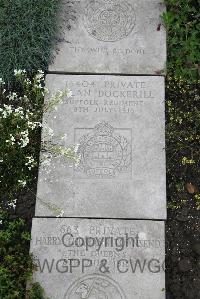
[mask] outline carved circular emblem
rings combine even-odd
[[[86,29],[90,35],[99,40],[107,42],[113,42],[124,38],[128,36],[132,31],[135,25],[135,19],[136,19],[134,10],[132,6],[129,2],[125,0],[121,1],[122,0],[90,0],[88,4],[85,9],[84,18],[84,24]]]
[[[114,280],[109,277],[96,274],[92,275],[88,275],[76,281],[72,284],[68,290],[66,295],[65,295],[64,299],[126,299],[126,298],[122,290],[118,284]]]
[[[80,162],[77,170],[85,173],[88,177],[103,178],[108,178],[117,176],[118,173],[129,172],[131,163],[131,145],[127,138],[122,135],[116,134],[114,128],[109,124],[105,122],[100,122],[102,123],[97,124],[90,134],[83,135],[79,141],[80,144],[78,152],[80,156]]]

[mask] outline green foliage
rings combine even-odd
[[[31,189],[32,184],[37,178],[37,173],[39,161],[39,156],[40,148],[46,152],[47,160],[42,162],[50,163],[52,156],[63,156],[77,163],[76,147],[67,148],[52,144],[51,139],[54,134],[53,130],[44,124],[44,127],[41,122],[43,111],[48,112],[57,108],[58,105],[62,103],[64,99],[71,96],[71,92],[67,89],[63,91],[59,91],[44,103],[43,102],[44,95],[49,92],[44,86],[44,72],[38,71],[31,81],[27,76],[26,71],[22,70],[15,71],[15,79],[17,83],[17,89],[11,92],[10,90],[5,88],[5,84],[0,77],[0,101],[1,105],[0,112],[0,196],[0,209],[5,210],[6,207],[15,207],[17,194],[25,188]],[[40,145],[40,128],[43,127],[43,136],[42,149]]]
[[[28,298],[26,299],[47,299],[44,294],[44,290],[43,289],[40,285],[39,283],[34,283],[31,288],[32,289],[28,290],[27,295]]]
[[[32,261],[32,258],[29,254],[30,234],[27,230],[27,225],[25,221],[21,219],[13,220],[7,220],[7,215],[5,213],[1,213],[0,216],[0,299],[20,299],[25,298],[25,294],[27,299],[45,299],[42,287],[38,284],[30,284],[30,288],[26,295],[26,287],[27,281],[31,280],[32,274],[34,270],[34,265]]]
[[[10,204],[12,207],[16,202],[16,194],[26,187],[33,183],[33,181],[37,176],[38,159],[40,147],[40,130],[41,124],[40,122],[42,115],[43,98],[45,90],[43,86],[44,80],[44,75],[41,71],[36,74],[32,80],[29,80],[25,71],[19,71],[15,74],[18,85],[16,90],[11,92],[10,90],[5,88],[5,84],[1,79],[0,88],[0,103],[2,108],[0,108],[0,209],[5,206]]]
[[[52,50],[58,27],[58,23],[56,17],[60,6],[61,0],[0,0],[0,119],[0,221],[0,299],[20,299],[25,298],[25,292],[27,280],[31,278],[34,268],[30,254],[29,256],[30,235],[28,225],[22,220],[7,220],[10,215],[3,215],[1,211],[5,208],[15,208],[16,204],[16,197],[18,192],[31,185],[37,176],[38,159],[40,148],[40,123],[44,107],[43,100],[45,91],[43,81],[43,73],[37,73],[38,69],[46,70],[52,57]],[[45,299],[43,291],[39,284],[30,284],[30,288],[26,296],[27,299]],[[26,72],[22,71],[16,72],[14,78],[13,74],[16,69],[26,69]],[[6,86],[1,78],[10,84]],[[29,80],[30,76],[35,78]]]
[[[1,105],[0,112],[0,213],[2,214],[0,218],[0,298],[5,299],[24,298],[26,281],[31,275],[34,269],[31,258],[29,255],[29,248],[30,236],[24,220],[19,220],[9,221],[3,216],[3,212],[15,209],[18,193],[25,188],[31,189],[34,181],[37,177],[37,172],[40,147],[40,130],[42,126],[45,140],[42,144],[42,150],[47,152],[48,159],[50,155],[49,147],[56,156],[63,156],[72,160],[76,161],[76,157],[75,148],[62,148],[62,152],[58,151],[59,147],[53,145],[50,138],[54,131],[49,128],[51,134],[45,132],[46,127],[42,125],[41,120],[43,111],[47,112],[57,108],[58,105],[62,103],[65,97],[68,98],[71,94],[69,90],[59,91],[44,103],[44,95],[49,92],[44,86],[44,72],[38,71],[32,79],[28,78],[26,71],[22,70],[15,71],[15,81],[16,88],[12,91],[7,88],[5,83],[0,77],[0,101]],[[35,284],[28,290],[27,299],[45,299],[43,291],[39,284]],[[58,214],[63,211],[57,210]]]
[[[30,237],[27,231],[26,223],[22,220],[7,221],[4,216],[0,215],[0,266],[0,299],[13,299],[17,298],[21,299],[24,298],[25,288],[26,283],[27,279],[31,276],[33,269],[33,265],[31,259],[29,255],[29,247]]]
[[[5,81],[13,79],[13,73],[14,69],[25,69],[32,73],[40,69],[46,70],[51,57],[53,43],[55,38],[58,27],[58,23],[56,20],[57,13],[60,6],[61,0],[0,0],[0,77],[3,77]]]
[[[177,77],[181,77],[191,81],[197,80],[199,73],[200,49],[200,42],[199,44],[200,36],[200,11],[199,0],[165,0],[167,7],[167,12],[163,16],[163,20],[166,26],[167,31],[168,35],[168,58],[167,62],[168,66],[168,73]]]
[[[199,33],[200,27],[199,19],[200,15],[199,10],[199,1],[193,0],[165,0],[167,7],[166,13],[164,13],[163,18],[167,30],[168,44],[168,58],[167,62],[168,70],[168,74],[166,84],[166,108],[167,124],[166,128],[167,158],[168,200],[169,198],[168,207],[176,209],[183,205],[188,204],[196,205],[196,208],[200,209],[198,188],[200,173],[200,152],[199,148],[200,142],[200,108],[199,85],[198,76],[199,78],[199,66],[200,52]],[[194,190],[187,190],[186,185],[192,182]]]

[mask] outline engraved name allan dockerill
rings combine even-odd
[[[119,286],[114,280],[109,277],[101,275],[95,274],[93,275],[88,275],[79,280],[72,284],[64,298],[65,299],[126,299],[126,298],[122,290]]]
[[[78,167],[76,167],[76,172],[81,172],[85,174],[84,178],[112,178],[119,177],[120,174],[127,173],[131,175],[131,153],[132,149],[131,144],[131,129],[114,129],[109,123],[105,122],[101,122],[92,129],[75,129],[75,140],[80,144],[79,149],[80,161]],[[77,141],[77,134],[81,137]],[[81,134],[82,131],[86,132],[86,134]]]
[[[84,25],[89,34],[95,38],[102,41],[109,42],[114,42],[124,38],[128,36],[132,31],[135,25],[135,21],[136,19],[134,9],[130,3],[125,0],[121,1],[117,0],[90,0],[87,4],[84,13]]]

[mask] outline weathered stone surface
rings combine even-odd
[[[54,61],[50,67],[50,71],[65,72],[103,73],[122,74],[159,74],[165,69],[166,55],[166,36],[164,27],[161,23],[161,16],[165,8],[162,0],[81,0],[83,1],[75,0],[71,1],[63,0],[62,14],[59,19],[62,19],[62,33],[58,43]]]
[[[33,219],[31,251],[34,255],[38,271],[34,275],[34,280],[40,282],[45,291],[47,296],[52,299],[79,299],[83,298],[94,299],[165,299],[165,286],[164,261],[165,255],[164,226],[164,222],[153,221],[113,220],[87,219],[39,218]]]
[[[164,110],[164,78],[152,76],[130,76],[126,77],[108,76],[54,75],[48,75],[46,80],[47,86],[53,95],[57,90],[61,90],[67,86],[72,90],[74,96],[59,106],[57,110],[44,116],[44,121],[54,132],[52,143],[63,148],[75,144],[79,144],[80,163],[72,168],[65,157],[51,157],[49,166],[45,164],[40,168],[36,209],[36,216],[56,216],[59,209],[64,211],[64,217],[98,217],[111,218],[164,219],[166,215],[165,160],[165,134],[164,125],[165,121]],[[42,153],[41,159],[45,158]],[[64,140],[61,136],[65,136]]]

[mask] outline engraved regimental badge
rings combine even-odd
[[[68,290],[66,295],[65,295],[64,299],[126,299],[125,295],[120,287],[114,280],[109,277],[96,274],[92,275],[90,275],[86,276],[72,284]]]
[[[121,1],[122,0],[88,0],[87,3],[84,14],[84,25],[89,34],[93,37],[99,40],[107,42],[114,42],[124,38],[128,36],[132,31],[135,25],[136,16],[135,15],[134,9],[130,2],[125,0]]]
[[[80,161],[78,165],[75,170],[77,174],[78,173],[82,174],[81,178],[126,178],[131,176],[131,153],[132,149],[131,144],[131,129],[114,129],[111,125],[106,122],[101,122],[92,129],[75,129],[75,142],[80,144],[78,153],[80,157]]]

